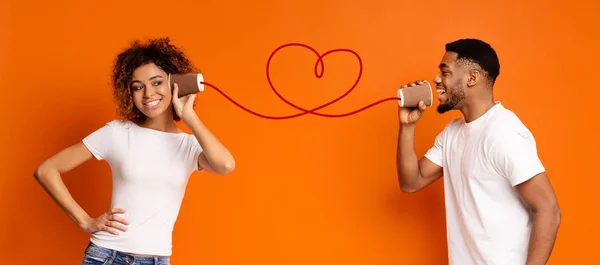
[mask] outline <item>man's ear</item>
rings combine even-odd
[[[470,86],[475,86],[480,80],[482,76],[480,71],[476,69],[471,69],[473,70],[470,70],[467,86],[472,87]]]

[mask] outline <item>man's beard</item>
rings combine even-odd
[[[442,104],[438,105],[437,109],[438,113],[442,114],[451,110],[455,109],[462,101],[465,98],[464,91],[460,86],[458,83],[457,85],[453,86],[453,87],[450,94],[449,93],[449,98],[447,102]]]

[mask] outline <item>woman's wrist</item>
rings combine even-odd
[[[93,219],[88,215],[86,214],[79,217],[75,217],[74,220],[79,227],[83,230],[86,231],[91,219]]]
[[[182,121],[189,127],[190,127],[195,123],[200,122],[200,120],[196,113],[192,111],[190,114],[183,115],[181,118]]]

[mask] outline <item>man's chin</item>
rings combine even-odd
[[[453,106],[445,104],[440,104],[439,106],[438,104],[437,111],[438,113],[443,114],[453,109]]]

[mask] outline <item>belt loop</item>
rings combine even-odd
[[[112,254],[111,252],[111,257],[109,259],[108,263],[110,263],[114,262],[114,261],[116,258],[117,254],[117,250],[113,250],[115,249],[111,250]]]
[[[158,265],[158,257],[156,256],[154,256],[154,264],[157,265]]]

